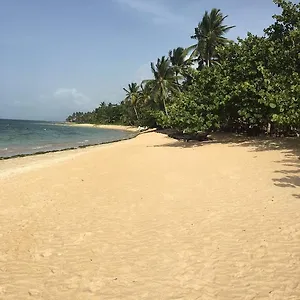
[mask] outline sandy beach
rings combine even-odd
[[[86,127],[94,127],[102,129],[108,129],[121,130],[134,132],[138,132],[138,128],[134,126],[117,125],[111,124],[93,124],[85,123],[81,124],[79,123],[65,122],[65,124],[63,125],[69,126]]]
[[[154,132],[150,132],[122,142],[63,152],[0,161],[0,299],[156,299],[196,299],[293,300],[300,299],[300,170],[299,149],[295,143],[292,148],[283,139],[276,143],[249,140],[245,142],[225,138],[209,143],[184,143]]]

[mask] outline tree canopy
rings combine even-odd
[[[153,77],[142,82],[129,84],[128,88],[124,89],[126,93],[124,101],[115,105],[102,103],[94,112],[76,113],[68,117],[68,121],[100,123],[117,123],[170,128],[186,132],[209,132],[215,130],[222,130],[244,132],[249,132],[254,129],[258,132],[281,134],[298,133],[300,126],[300,4],[295,4],[286,0],[273,0],[281,9],[281,14],[273,16],[275,22],[263,30],[264,34],[259,36],[248,33],[247,38],[231,41],[225,36],[232,27],[224,24],[227,17],[218,9],[214,8],[209,12],[205,12],[201,20],[195,29],[192,39],[196,39],[197,43],[187,48],[179,47],[169,51],[168,56],[163,56],[150,65]]]

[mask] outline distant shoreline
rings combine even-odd
[[[134,126],[117,125],[111,124],[106,124],[108,125],[102,124],[96,124],[84,123],[80,123],[66,122],[64,123],[59,123],[58,125],[72,126],[83,127],[94,127],[102,129],[105,129],[120,130],[134,132],[138,132],[138,128]]]

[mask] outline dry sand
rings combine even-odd
[[[157,133],[148,133],[120,143],[39,156],[20,158],[0,162],[0,299],[206,299],[300,299],[300,162],[293,151],[282,145],[277,149],[268,144],[256,148],[260,143],[250,143],[237,144],[228,142],[199,145],[181,143]]]

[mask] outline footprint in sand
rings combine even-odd
[[[250,260],[251,259],[261,259],[267,255],[268,251],[268,244],[265,242],[264,242],[259,245],[257,245],[248,255]]]
[[[83,287],[82,291],[88,293],[94,294],[101,290],[105,284],[104,283],[103,281],[99,280],[94,280],[96,281],[91,281],[83,283]]]
[[[29,296],[39,296],[40,295],[40,291],[35,289],[30,289],[28,292]]]
[[[1,254],[0,252],[0,262],[6,262],[7,260],[7,254]]]
[[[6,288],[4,286],[0,286],[0,295],[2,295],[6,294]]]
[[[41,256],[46,258],[51,256],[53,253],[52,249],[45,249],[47,250],[43,251],[44,252],[40,254]]]
[[[36,261],[38,261],[44,258],[48,258],[49,257],[53,254],[53,250],[51,249],[47,249],[43,251],[37,251],[30,256]]]
[[[90,236],[93,234],[90,232],[84,232],[86,233],[81,233],[78,238],[74,241],[74,244],[78,245],[78,244],[82,243],[85,239],[85,238]]]

